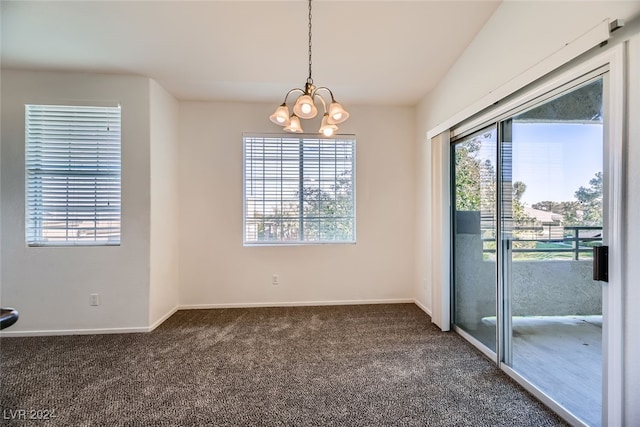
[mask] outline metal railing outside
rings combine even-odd
[[[572,260],[577,260],[591,258],[593,250],[593,246],[597,246],[602,243],[602,227],[588,226],[532,226],[530,227],[514,227],[512,230],[512,252],[521,254],[532,253],[551,254],[555,253],[560,254],[571,254]],[[532,248],[522,247],[518,247],[518,243],[525,243],[532,242],[537,246]],[[495,253],[495,248],[487,248],[484,244],[483,253]],[[495,242],[495,238],[483,238],[482,242]],[[538,247],[539,243],[552,245],[552,247]],[[529,232],[531,237],[521,237]]]

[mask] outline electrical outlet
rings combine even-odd
[[[93,306],[98,306],[99,304],[99,294],[95,293],[90,295],[90,305]]]
[[[272,277],[272,285],[276,286],[279,285],[279,276],[277,274],[273,274]]]

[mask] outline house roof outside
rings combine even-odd
[[[561,214],[557,214],[549,211],[535,209],[531,207],[525,206],[524,209],[525,213],[530,217],[538,221],[544,225],[558,225],[562,223],[563,217]]]

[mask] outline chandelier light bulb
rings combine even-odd
[[[322,133],[325,135],[323,136],[329,137],[333,135],[333,129],[329,128],[325,128]]]
[[[319,132],[323,134],[324,136],[329,137],[333,135],[338,129],[338,127],[334,124],[329,123],[329,117],[328,113],[324,113],[324,114]]]

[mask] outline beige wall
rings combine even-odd
[[[432,308],[431,266],[432,254],[431,233],[432,211],[431,146],[426,137],[429,123],[427,119],[429,106],[425,100],[415,108],[416,122],[416,154],[413,161],[416,177],[415,185],[416,227],[414,274],[414,295],[417,303],[432,316]]]
[[[155,326],[176,309],[178,302],[178,214],[179,208],[178,193],[178,117],[179,105],[177,100],[153,80],[149,80],[150,91],[150,234],[149,325]]]
[[[2,304],[14,307],[20,311],[20,319],[7,333],[60,331],[73,331],[109,329],[137,330],[148,326],[149,246],[149,84],[146,78],[105,75],[1,70],[3,92],[1,96],[2,118],[2,189],[2,221],[1,225],[2,265],[1,290]],[[122,236],[121,247],[26,247],[24,235],[24,161],[24,107],[25,103],[96,103],[122,106]],[[89,306],[91,293],[100,293],[100,305],[96,307]]]
[[[412,141],[415,123],[412,108],[396,107],[366,107],[348,106],[352,117],[341,126],[341,133],[355,133],[357,137],[357,244],[268,247],[243,247],[242,140],[242,132],[276,132],[281,130],[269,122],[268,117],[276,105],[266,104],[181,102],[180,110],[180,306],[252,305],[394,301],[412,300],[413,296],[414,194],[414,147]],[[271,274],[279,274],[280,286],[271,285]]]
[[[421,101],[419,118],[429,130],[500,87],[595,27],[607,18],[625,18],[629,20],[640,15],[638,1],[503,1],[485,25],[435,88]]]
[[[242,131],[278,131],[267,119],[273,105],[230,103],[179,103],[162,88],[147,78],[86,74],[3,70],[3,84],[12,88],[2,93],[2,249],[3,261],[1,297],[4,304],[20,308],[21,320],[10,333],[73,333],[104,330],[144,330],[160,321],[177,306],[385,302],[413,300],[413,259],[415,208],[414,146],[410,142],[416,125],[412,107],[349,107],[353,117],[343,125],[342,132],[357,134],[357,243],[349,245],[320,245],[277,247],[242,247]],[[120,247],[63,248],[26,248],[24,244],[24,102],[79,102],[120,103],[122,107],[123,180],[122,243]],[[89,306],[90,293],[100,293],[100,307]],[[281,285],[271,286],[271,274],[279,274]]]

